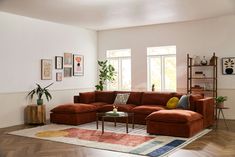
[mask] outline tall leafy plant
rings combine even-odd
[[[33,98],[34,94],[36,94],[38,98],[37,100],[37,104],[40,105],[44,104],[43,103],[43,101],[42,96],[45,95],[47,100],[48,101],[52,99],[52,97],[48,90],[48,86],[49,87],[54,83],[52,83],[50,84],[43,88],[43,86],[42,88],[39,84],[35,84],[37,85],[37,87],[29,92],[27,96],[30,97],[31,101]]]
[[[109,64],[107,60],[103,61],[98,61],[99,69],[99,84],[94,87],[96,87],[96,91],[97,90],[103,91],[105,86],[106,86],[107,81],[111,82],[115,80],[114,78],[116,74],[115,72],[115,68],[110,64]]]

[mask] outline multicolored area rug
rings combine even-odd
[[[105,122],[105,130],[104,134],[102,134],[100,125],[98,131],[96,128],[96,122],[76,126],[51,124],[43,126],[11,132],[9,134],[22,136],[53,141],[66,143],[95,148],[122,152],[153,157],[165,156],[188,144],[194,140],[204,135],[210,131],[209,129],[204,130],[191,138],[183,138],[166,136],[150,135],[146,133],[146,126],[142,125],[135,125],[135,129],[129,128],[129,132],[127,135],[125,125],[119,122],[115,128],[113,122]]]

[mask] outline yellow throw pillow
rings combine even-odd
[[[175,109],[176,108],[179,101],[179,98],[175,97],[172,97],[172,98],[168,100],[167,105],[166,105],[168,109]]]

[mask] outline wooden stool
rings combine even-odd
[[[220,117],[220,112],[222,114],[223,120],[225,124],[227,129],[229,129],[227,124],[226,121],[223,111],[225,109],[230,109],[227,107],[222,107],[218,106],[217,105],[216,110],[217,108],[216,113],[218,109],[218,112],[219,110],[216,124],[216,129],[218,125],[219,124],[217,124]]]
[[[29,124],[46,124],[46,109],[45,105],[28,105],[26,108],[26,123]]]

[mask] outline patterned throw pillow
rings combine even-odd
[[[172,98],[168,100],[167,105],[166,105],[168,109],[175,109],[179,101],[179,98],[175,97],[172,97]]]
[[[125,93],[121,94],[117,94],[116,98],[115,99],[114,104],[126,104],[128,100],[130,93]]]
[[[189,96],[191,95],[182,95],[177,105],[177,108],[188,109],[190,108],[189,101]]]

